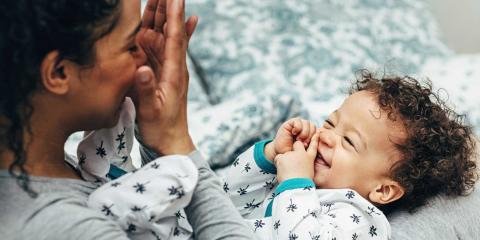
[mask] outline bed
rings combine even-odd
[[[429,78],[439,93],[459,112],[466,114],[476,134],[480,134],[480,98],[475,96],[480,90],[480,55],[457,55],[443,43],[441,34],[426,2],[422,0],[274,0],[251,1],[245,0],[187,0],[187,13],[200,16],[200,23],[190,45],[188,62],[190,74],[189,105],[189,125],[192,136],[197,146],[207,158],[211,166],[221,176],[229,166],[235,156],[259,140],[272,137],[281,123],[290,117],[299,116],[321,123],[329,112],[341,103],[357,71],[364,68],[381,73],[409,74],[421,79]],[[477,239],[480,235],[480,224],[476,224],[480,211],[480,195],[477,190],[468,196],[451,199],[442,195],[415,213],[399,212],[389,216],[394,239]],[[75,133],[66,144],[67,151],[74,152],[80,135]],[[138,152],[131,157],[138,160]]]

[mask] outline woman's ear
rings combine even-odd
[[[72,77],[77,76],[74,72],[77,71],[73,63],[67,60],[60,59],[59,51],[52,51],[47,54],[44,58],[41,64],[40,71],[43,88],[48,92],[59,95],[63,95],[68,92],[72,83]]]
[[[392,180],[385,180],[385,181],[378,185],[369,193],[368,197],[370,201],[377,204],[384,205],[395,201],[399,199],[404,195],[405,191],[403,187],[397,182]]]

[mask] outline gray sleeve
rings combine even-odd
[[[199,180],[192,199],[191,203],[187,206],[186,211],[189,220],[193,228],[196,238],[201,240],[206,239],[210,240],[217,239],[231,239],[235,240],[246,239],[255,239],[253,233],[246,223],[237,211],[228,196],[224,193],[219,180],[198,151],[194,151],[189,156],[197,166],[199,170]]]
[[[44,208],[30,216],[19,233],[14,239],[35,239],[39,240],[56,239],[64,239],[107,240],[126,240],[130,238],[127,235],[116,222],[107,218],[95,210],[86,207],[74,201],[76,200],[56,198],[55,201],[50,201]]]

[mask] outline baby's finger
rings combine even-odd
[[[297,118],[295,118],[293,124],[292,135],[297,135],[301,132],[302,128],[302,124],[301,119]]]
[[[315,157],[317,153],[318,143],[318,137],[319,137],[318,133],[317,133],[312,136],[310,144],[307,150],[307,154],[313,157]]]
[[[293,146],[293,150],[296,151],[301,151],[305,152],[305,148],[303,143],[300,141],[295,141],[294,145]]]
[[[297,138],[297,140],[301,140],[303,142],[308,139],[310,130],[310,125],[308,120],[302,119],[301,121],[302,125],[302,129],[301,132]]]
[[[316,127],[314,123],[310,121],[309,120],[310,126],[310,130],[309,135],[306,141],[308,143],[310,143],[311,139],[315,133],[316,131]]]

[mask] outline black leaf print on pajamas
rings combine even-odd
[[[290,199],[290,204],[287,208],[287,212],[295,212],[296,208],[297,210],[297,205],[293,203],[292,199]]]
[[[145,183],[138,183],[138,182],[132,187],[136,189],[135,192],[138,193],[142,194],[146,191],[146,187],[144,186],[149,182]]]
[[[228,192],[230,189],[227,182],[224,182],[223,187],[223,191],[224,189],[225,193],[229,193]]]
[[[111,187],[115,187],[115,188],[121,185],[121,183],[119,182],[115,182],[111,183],[110,187],[111,185]]]
[[[275,220],[274,226],[274,230],[277,230],[280,226],[281,225],[280,220],[276,221]]]
[[[233,167],[236,167],[239,163],[239,158],[236,158],[233,163]]]
[[[256,232],[258,228],[263,228],[263,227],[265,224],[261,219],[259,220],[255,220],[254,225],[255,229],[254,231]]]
[[[114,216],[113,211],[112,213],[111,209],[113,205],[113,204],[109,206],[103,205],[101,211],[102,212],[106,215],[104,216]]]
[[[316,235],[311,233],[310,231],[309,233],[311,240],[320,240],[320,235]]]
[[[352,236],[352,240],[357,240],[357,238],[360,237],[356,234],[358,233],[354,233]]]
[[[358,224],[360,220],[360,217],[362,216],[358,216],[354,214],[351,214],[353,215],[349,217],[353,219],[352,220],[353,222]]]
[[[126,147],[126,142],[124,141],[125,133],[125,129],[127,128],[124,128],[123,132],[117,135],[117,138],[114,140],[119,142],[119,143],[117,147],[118,153],[120,153],[122,149],[125,149]]]
[[[178,219],[183,218],[184,219],[186,218],[182,215],[180,210],[175,213],[175,217]]]
[[[135,225],[130,223],[129,225],[128,223],[128,227],[126,231],[128,232],[126,233],[131,233],[136,232],[136,226]]]
[[[252,210],[256,208],[259,208],[261,204],[261,202],[257,203],[254,203],[255,199],[253,199],[250,203],[246,203],[246,206],[245,204],[244,209],[250,209]]]
[[[156,162],[154,162],[151,166],[152,169],[158,169],[160,165]]]
[[[310,191],[312,188],[312,186],[307,186],[303,188],[303,190]]]
[[[376,230],[377,231],[376,227],[372,225],[370,228],[369,233],[371,236],[371,237],[376,236],[377,236]]]
[[[272,190],[274,188],[274,184],[273,183],[275,179],[274,177],[271,181],[266,181],[264,185],[262,186],[265,188],[269,190]]]
[[[298,235],[297,235],[294,233],[290,233],[289,236],[289,240],[294,240],[298,239]]]
[[[131,209],[131,211],[136,212],[142,211],[146,206],[145,206],[142,208],[135,205],[135,207],[134,205]]]
[[[373,207],[367,207],[368,209],[369,210],[365,211],[369,216],[372,216],[372,214],[380,215],[381,214],[375,211],[375,207],[371,206]]]
[[[180,234],[180,230],[176,227],[174,227],[173,232],[173,236],[179,236]]]
[[[345,196],[349,199],[350,199],[354,198],[355,194],[354,192],[349,190],[346,194]]]
[[[185,194],[183,188],[183,186],[176,187],[172,186],[169,189],[168,187],[169,195],[171,196],[175,195],[177,199],[178,199],[182,198]]]
[[[86,155],[82,153],[79,158],[79,165],[84,165],[86,160]]]
[[[244,170],[241,172],[249,172],[250,168],[251,170],[250,163],[246,163],[244,167]]]
[[[249,186],[248,184],[245,188],[239,188],[239,190],[237,190],[237,193],[239,193],[239,195],[243,195],[247,193],[247,190]]]
[[[101,145],[96,148],[96,155],[98,155],[102,158],[104,158],[106,155],[106,151],[104,147],[103,146],[103,141],[101,141]]]

